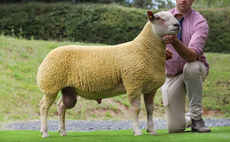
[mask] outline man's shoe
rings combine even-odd
[[[191,125],[192,132],[197,132],[202,133],[207,132],[211,132],[211,131],[207,126],[206,127],[204,122],[203,119],[197,120],[192,119],[192,127]]]

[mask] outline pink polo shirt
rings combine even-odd
[[[182,42],[187,46],[192,49],[193,49],[197,52],[198,58],[197,56],[197,60],[203,63],[207,66],[207,68],[209,73],[209,65],[204,55],[203,49],[206,42],[208,36],[209,28],[206,20],[200,13],[193,9],[192,9],[183,15],[184,19],[182,25]],[[173,55],[173,59],[169,60],[166,61],[166,75],[175,75],[179,73],[183,72],[183,67],[188,62],[181,57],[180,57],[176,50],[175,50],[171,44],[167,44],[167,48],[171,50]],[[179,13],[176,8],[175,8],[168,11],[172,13],[173,14]]]

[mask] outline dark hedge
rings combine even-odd
[[[95,43],[116,44],[122,43],[133,40],[140,32],[147,21],[147,17],[146,10],[141,10],[139,9],[122,7],[117,5],[91,4],[82,4],[60,3],[52,3],[48,4],[44,3],[30,3],[26,4],[0,4],[0,31],[5,35],[16,36],[29,39],[58,40],[65,40],[87,42]],[[212,52],[230,53],[230,27],[229,29],[230,21],[230,8],[223,9],[217,9],[197,10],[207,19],[210,29],[209,37],[204,49],[205,51]]]

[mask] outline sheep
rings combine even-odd
[[[126,94],[131,104],[133,119],[133,131],[135,136],[142,135],[139,125],[138,118],[140,111],[140,98],[143,93],[147,114],[147,131],[152,135],[158,134],[157,133],[154,128],[152,115],[153,111],[153,105],[154,97],[153,92],[163,85],[165,81],[165,71],[166,45],[161,38],[165,35],[173,35],[179,33],[180,29],[179,23],[175,18],[181,18],[181,14],[172,15],[171,13],[163,11],[159,12],[154,15],[152,11],[147,11],[148,21],[139,35],[132,41],[118,45],[108,46],[85,46],[69,45],[56,48],[49,53],[39,67],[37,75],[37,82],[40,89],[44,94],[44,95],[40,103],[41,119],[41,129],[42,137],[49,137],[47,126],[47,117],[49,109],[55,100],[59,91],[62,91],[62,96],[58,102],[59,130],[61,136],[67,135],[65,128],[65,111],[74,107],[77,101],[77,96],[78,96],[91,100],[95,100],[100,104],[102,99],[116,96]]]

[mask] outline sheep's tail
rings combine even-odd
[[[62,100],[66,108],[69,109],[73,108],[76,104],[77,103],[76,92],[74,88],[72,87],[67,87],[65,88],[64,88],[61,90],[62,94]]]

